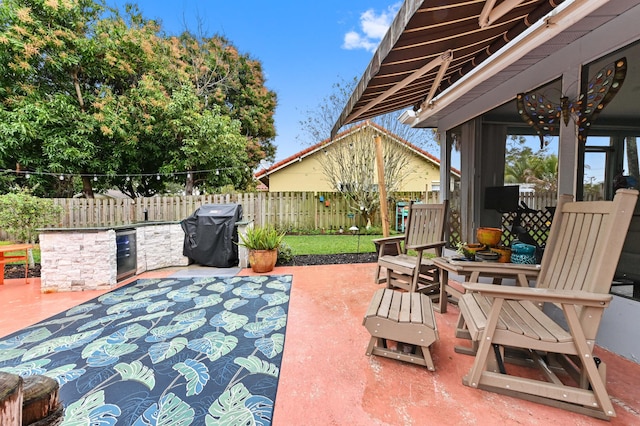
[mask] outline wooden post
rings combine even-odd
[[[13,426],[22,426],[22,421],[23,387],[23,380],[20,376],[4,372],[0,372],[0,425]]]
[[[380,136],[375,136],[376,157],[378,180],[380,203],[380,211],[382,224],[383,236],[388,237],[390,233],[388,212],[387,195],[384,174],[384,165],[383,156],[382,141]]]
[[[23,424],[33,426],[52,426],[61,424],[63,419],[64,409],[59,398],[59,385],[57,381],[49,377],[41,375],[35,375],[24,378],[23,392],[22,419]]]

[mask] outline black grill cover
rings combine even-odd
[[[238,237],[236,223],[242,219],[242,206],[238,204],[204,204],[195,211],[192,215],[181,221],[181,226],[185,234],[183,255],[189,258],[190,262],[215,267],[230,267],[238,265],[239,260],[237,243]]]

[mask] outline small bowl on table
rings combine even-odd
[[[499,254],[493,251],[489,250],[484,250],[486,251],[480,251],[476,252],[475,256],[477,261],[492,262],[497,262],[500,256]]]

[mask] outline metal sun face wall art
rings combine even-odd
[[[561,118],[566,127],[572,117],[578,127],[578,138],[580,142],[585,142],[590,127],[598,115],[615,96],[621,87],[626,76],[627,66],[627,60],[625,56],[608,64],[596,73],[588,83],[585,90],[573,101],[566,96],[561,97],[559,103],[536,91],[518,94],[516,99],[518,112],[525,123],[533,127],[540,139],[542,149],[544,145],[543,136],[553,134],[558,130]]]

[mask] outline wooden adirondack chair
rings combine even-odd
[[[570,202],[570,196],[563,196],[556,210],[535,289],[529,288],[483,284],[463,284],[467,292],[460,298],[459,306],[472,339],[479,344],[473,366],[463,380],[465,385],[509,395],[605,419],[616,415],[606,389],[605,369],[592,354],[601,318],[612,297],[609,292],[616,267],[639,191],[623,189],[617,192],[613,201]],[[537,378],[516,376],[525,366],[504,365],[504,353],[527,354],[519,360],[521,364],[541,367]],[[561,308],[551,310],[545,303]]]
[[[426,294],[439,294],[439,276],[438,269],[431,260],[424,256],[424,251],[433,250],[437,256],[441,256],[445,244],[444,235],[446,221],[447,201],[440,204],[420,204],[414,203],[410,204],[405,235],[377,239],[373,241],[379,246],[378,262],[376,276],[376,283],[386,282],[388,288],[401,288],[412,292],[420,291]],[[385,254],[385,247],[389,244],[396,245],[396,255]],[[386,281],[381,278],[381,268],[386,268]],[[408,255],[409,250],[415,251],[418,256]]]

